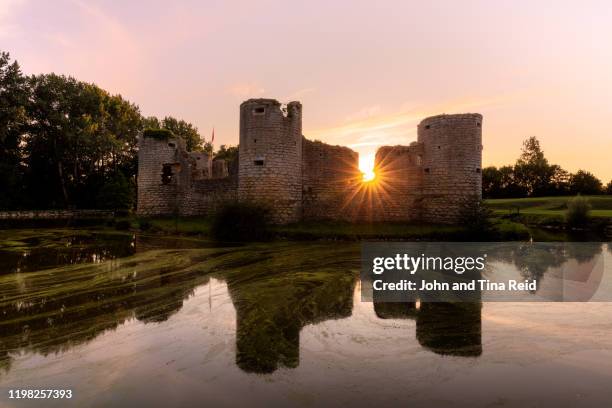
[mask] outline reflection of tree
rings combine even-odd
[[[352,311],[352,301],[355,278],[354,272],[342,267],[334,266],[343,261],[337,258],[325,258],[330,255],[330,250],[321,252],[317,258],[310,258],[302,254],[298,256],[285,255],[279,264],[278,257],[250,267],[235,274],[230,273],[226,277],[230,294],[237,312],[236,355],[236,363],[243,370],[248,372],[265,373],[273,372],[280,366],[291,368],[297,367],[299,363],[299,338],[301,329],[306,325],[330,319],[336,319],[350,316]]]
[[[552,269],[561,267],[570,260],[574,259],[580,263],[585,263],[590,261],[602,251],[601,243],[582,242],[580,243],[539,243],[507,244],[491,248],[488,253],[489,255],[489,261],[501,261],[515,265],[524,279],[536,280],[538,283],[545,274]]]
[[[93,339],[107,330],[112,330],[134,317],[145,323],[162,322],[178,311],[197,286],[207,283],[210,275],[226,280],[237,312],[237,364],[247,372],[271,372],[279,366],[296,367],[299,362],[299,332],[304,325],[351,315],[355,271],[359,265],[357,246],[349,246],[339,250],[328,245],[282,245],[266,244],[266,247],[184,249],[178,250],[150,250],[128,257],[95,264],[78,264],[20,274],[4,275],[0,281],[0,364],[0,369],[9,370],[11,353],[33,351],[44,355],[65,350]]]
[[[21,245],[15,250],[2,252],[0,258],[0,274],[4,273],[27,272],[50,268],[65,265],[92,263],[98,263],[113,259],[132,255],[135,251],[132,245],[133,236],[128,234],[111,234],[102,236],[89,233],[82,233],[73,235],[39,238],[35,237],[27,238],[18,241]]]
[[[114,329],[133,316],[145,322],[161,322],[180,309],[184,299],[190,295],[196,285],[205,283],[208,279],[189,256],[182,256],[179,252],[158,251],[133,257],[91,265],[75,265],[59,269],[52,269],[34,272],[3,280],[0,286],[3,297],[0,301],[0,343],[1,349],[10,352],[29,350],[39,352],[44,355],[65,350],[71,347],[91,340],[105,331]],[[7,366],[8,354],[0,357],[0,364]]]

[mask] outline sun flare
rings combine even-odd
[[[374,154],[363,154],[365,155],[360,155],[359,160],[359,168],[363,176],[363,182],[370,182],[374,180],[376,176],[374,169],[374,163],[375,159]]]

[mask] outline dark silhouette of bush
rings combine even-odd
[[[174,134],[170,130],[164,129],[154,129],[148,128],[150,129],[147,129],[143,132],[143,136],[147,138],[153,138],[159,140],[167,140],[173,138],[174,138]]]
[[[568,227],[583,227],[587,225],[590,219],[590,214],[591,206],[588,200],[578,194],[576,197],[572,199],[568,202],[565,216]]]
[[[131,222],[128,220],[120,220],[115,223],[115,229],[118,230],[125,231],[130,229],[131,227]]]
[[[233,202],[226,204],[219,209],[213,217],[211,228],[211,234],[215,239],[223,241],[257,241],[266,240],[271,238],[271,228],[270,213],[269,209],[262,205],[250,203]]]
[[[460,225],[464,227],[467,236],[466,239],[491,239],[496,232],[495,230],[495,226],[491,220],[493,216],[492,211],[486,206],[482,200],[475,200],[466,202],[460,212]]]
[[[150,230],[153,226],[151,222],[149,220],[145,219],[138,219],[138,226],[141,231],[146,231]]]

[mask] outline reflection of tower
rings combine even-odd
[[[438,354],[460,356],[478,356],[482,354],[481,331],[481,302],[464,302],[460,303],[421,303],[417,319],[416,335],[417,339],[422,346]]]
[[[464,206],[481,198],[482,184],[481,164],[482,160],[482,114],[458,114],[456,115],[439,115],[424,119],[418,126],[418,142],[423,143],[423,220],[429,222],[441,222],[454,223],[458,221]]]
[[[271,208],[273,220],[278,223],[295,222],[301,218],[302,210],[302,119],[301,103],[297,102],[288,103],[285,112],[278,101],[271,99],[251,99],[242,103],[240,109],[239,177],[238,188],[238,199],[258,202]]]
[[[412,319],[416,318],[418,311],[416,307],[416,302],[380,302],[374,301],[374,310],[377,317],[381,319]]]
[[[230,278],[227,282],[230,295],[236,311],[236,365],[246,372],[267,373],[273,372],[281,366],[295,368],[299,363],[300,331],[306,325],[330,319],[335,319],[351,316],[353,291],[355,281],[352,273],[311,275],[312,271],[304,270],[302,265],[299,279],[289,274],[266,276],[272,281],[266,282],[262,276],[255,280],[241,278],[235,281]]]
[[[440,302],[422,302],[417,310],[415,302],[382,302],[374,301],[374,310],[378,318],[385,319],[416,319],[416,337],[420,345],[438,354],[445,355],[472,357],[480,356],[482,352],[481,333],[481,302],[460,302],[456,303]]]
[[[291,368],[297,367],[299,363],[299,335],[301,328],[301,323],[292,316],[277,315],[273,316],[261,309],[253,314],[237,308],[236,359],[236,364],[245,372],[272,373],[277,369],[279,365]],[[255,312],[255,308],[250,309]]]

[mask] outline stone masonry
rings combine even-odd
[[[481,199],[482,116],[477,114],[438,115],[423,120],[418,126],[417,141],[407,146],[381,146],[375,156],[375,181],[363,182],[358,166],[358,154],[347,147],[329,145],[318,141],[307,140],[302,134],[302,104],[294,101],[284,106],[274,99],[249,99],[240,105],[240,140],[238,161],[229,164],[203,153],[187,152],[181,140],[175,139],[164,140],[141,136],[139,143],[138,214],[145,216],[180,215],[184,216],[209,215],[226,202],[239,201],[258,203],[270,208],[274,223],[289,223],[303,220],[388,221],[403,221],[452,224],[458,222],[464,207]]]

